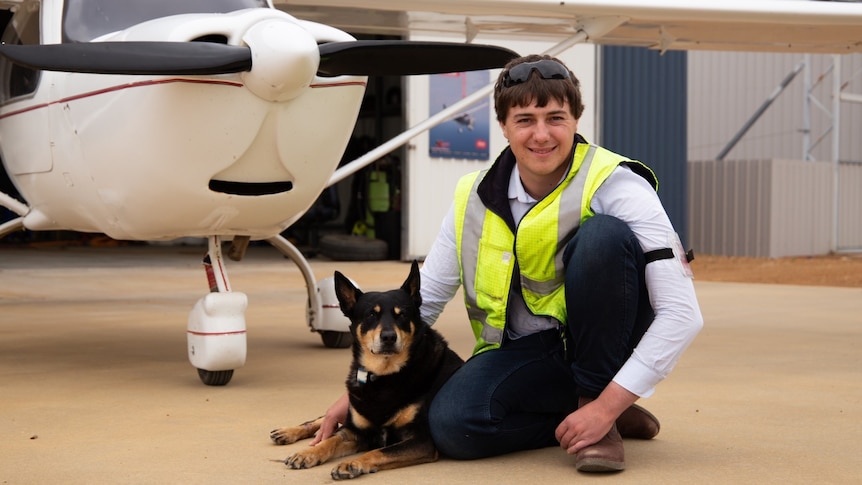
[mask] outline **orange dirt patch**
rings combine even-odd
[[[691,264],[696,279],[706,281],[741,282],[773,284],[783,284],[817,286],[862,287],[862,254],[854,253],[821,256],[772,258],[756,258],[708,255],[697,255]]]

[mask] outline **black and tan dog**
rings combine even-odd
[[[439,457],[432,441],[427,417],[430,401],[445,381],[463,364],[463,360],[449,348],[442,336],[422,321],[418,312],[421,304],[419,266],[414,260],[409,276],[400,289],[383,292],[361,292],[341,273],[335,272],[335,290],[341,309],[351,322],[350,329],[353,336],[353,358],[346,383],[350,402],[347,421],[330,437],[287,458],[285,464],[292,469],[311,468],[332,459],[371,450],[355,458],[342,462],[331,471],[333,479],[354,478],[363,474],[434,461]],[[320,428],[322,417],[295,427],[279,428],[271,432],[271,440],[281,445],[312,437]]]

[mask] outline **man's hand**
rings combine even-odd
[[[555,437],[560,442],[560,446],[570,454],[575,454],[580,450],[597,442],[605,436],[614,424],[619,415],[638,399],[638,396],[613,382],[611,382],[598,398],[586,404],[567,416],[555,431]]]
[[[327,409],[321,426],[314,438],[310,443],[310,446],[314,446],[332,435],[339,424],[346,422],[349,404],[349,395],[345,392],[334,404]]]

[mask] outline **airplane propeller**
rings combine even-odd
[[[146,75],[209,75],[250,71],[252,67],[252,52],[248,47],[206,42],[94,42],[41,45],[0,45],[0,54],[12,62],[32,69],[80,73]],[[497,68],[518,55],[513,51],[495,46],[440,42],[426,42],[391,40],[364,40],[321,44],[318,74],[322,76],[355,75],[406,75],[455,72]]]
[[[353,75],[409,75],[457,72],[498,68],[502,67],[510,60],[519,56],[514,51],[496,46],[439,42],[367,40],[368,41],[338,42],[319,45],[321,59],[318,74],[322,76]]]
[[[0,54],[14,63],[38,70],[102,74],[164,75],[207,75],[240,72],[250,70],[252,63],[250,49],[246,47],[204,42],[106,42],[102,43],[73,43],[42,45],[0,45]]]

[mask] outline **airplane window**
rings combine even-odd
[[[34,2],[30,8],[22,8],[10,17],[3,18],[4,30],[0,39],[4,44],[25,45],[38,44],[40,40],[39,29],[40,24],[38,3]],[[4,102],[12,98],[33,93],[37,87],[41,71],[28,68],[12,63],[3,58],[0,63],[0,102]],[[4,15],[10,15],[7,10]]]
[[[68,0],[64,5],[63,28],[63,42],[87,42],[100,36],[121,30],[148,20],[173,15],[192,13],[226,13],[242,9],[268,7],[267,0],[145,0]]]

